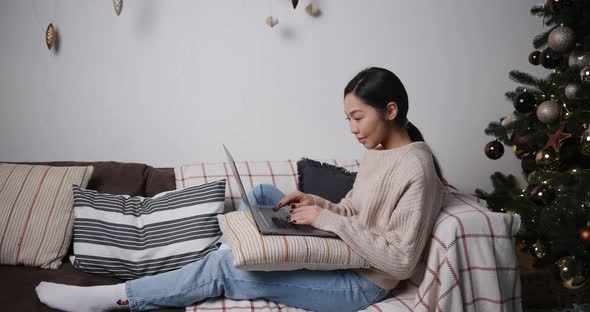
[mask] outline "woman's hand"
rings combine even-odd
[[[314,205],[313,197],[300,191],[296,191],[289,194],[282,199],[273,209],[273,211],[278,211],[282,207],[291,204],[292,208],[296,208],[302,206]]]
[[[307,206],[302,206],[292,209],[290,215],[290,222],[297,224],[301,224],[314,225],[321,212],[323,208],[319,206],[315,205],[305,205]]]

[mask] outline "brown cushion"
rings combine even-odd
[[[55,166],[94,166],[94,173],[88,184],[87,188],[98,192],[119,195],[141,196],[149,197],[162,192],[176,189],[174,170],[173,168],[154,168],[145,164],[137,163],[130,163],[110,161],[84,162],[74,161],[53,161],[49,162],[20,162],[18,163]]]
[[[145,173],[146,182],[145,187],[146,196],[151,197],[162,192],[168,191],[177,189],[176,188],[174,168],[154,168],[148,166],[148,167]]]

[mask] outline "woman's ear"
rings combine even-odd
[[[386,120],[393,120],[397,117],[398,111],[398,107],[397,103],[392,101],[393,102],[389,102],[386,107]]]

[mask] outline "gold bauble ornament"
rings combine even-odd
[[[546,247],[540,241],[536,241],[538,242],[532,245],[533,251],[536,257],[540,259],[542,259],[545,257],[546,253]]]
[[[582,287],[586,284],[588,271],[585,269],[584,264],[579,261],[575,256],[567,256],[559,259],[556,263],[559,270],[559,274],[562,281],[563,287],[570,289],[577,289]]]
[[[537,165],[547,171],[559,171],[561,166],[561,162],[560,155],[552,149],[547,149],[537,152],[535,159]]]
[[[523,159],[531,155],[532,152],[524,149],[516,145],[513,145],[513,151],[516,157],[520,159]]]
[[[53,24],[51,23],[49,23],[48,27],[47,27],[45,36],[47,48],[50,50],[53,48],[55,42],[56,34],[55,28]]]

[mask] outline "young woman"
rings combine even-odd
[[[169,307],[184,307],[207,298],[222,296],[236,300],[261,298],[296,307],[318,311],[355,311],[380,301],[402,280],[409,278],[415,271],[440,209],[446,191],[438,165],[431,151],[416,127],[407,120],[408,98],[404,86],[395,74],[383,68],[368,68],[355,76],[344,89],[344,109],[352,134],[367,150],[361,162],[353,188],[340,203],[332,203],[317,196],[296,192],[285,196],[278,190],[268,185],[257,186],[248,196],[256,204],[281,206],[292,205],[290,221],[297,224],[309,224],[335,233],[357,253],[370,263],[370,269],[319,271],[304,270],[276,272],[243,271],[233,267],[231,250],[227,247],[212,252],[202,259],[177,270],[109,286],[80,287],[43,282],[36,288],[40,301],[54,308],[69,311],[104,311],[122,309],[141,311]]]

